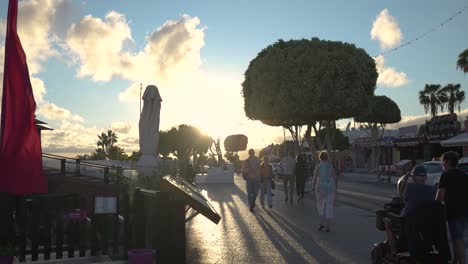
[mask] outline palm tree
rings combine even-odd
[[[107,133],[108,143],[111,148],[114,144],[118,142],[118,138],[116,133],[114,131],[110,130],[108,130]]]
[[[435,84],[426,84],[423,90],[419,92],[419,101],[424,107],[426,113],[431,112],[432,117],[436,116],[438,112],[438,107],[440,107],[442,112],[447,99],[445,94],[441,89],[441,85]]]
[[[110,160],[124,160],[128,158],[128,155],[126,154],[124,149],[120,147],[116,146],[110,146],[108,150],[108,156]]]
[[[98,148],[89,155],[89,159],[94,160],[105,160],[106,158],[106,154],[103,149],[99,148]]]
[[[461,85],[459,84],[449,84],[447,85],[440,90],[445,94],[448,110],[452,115],[455,111],[455,107],[457,107],[459,112],[460,112],[461,108],[460,110],[461,103],[463,103],[465,99],[465,93],[464,91],[460,91]]]
[[[461,53],[459,54],[457,62],[457,69],[459,69],[466,73],[468,72],[468,49],[466,49]]]
[[[98,135],[98,139],[99,139],[96,144],[97,144],[98,148],[101,147],[104,151],[105,152],[109,144],[109,139],[108,135],[103,132],[102,131],[101,135]]]

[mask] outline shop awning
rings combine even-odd
[[[395,144],[399,147],[409,147],[416,146],[421,143],[423,142],[420,141],[411,141],[407,142],[400,142]]]
[[[446,147],[450,147],[463,146],[468,145],[468,133],[463,133],[449,139],[440,142],[441,146]]]
[[[400,138],[395,140],[395,145],[398,147],[413,147],[425,142],[425,138],[423,137],[413,137],[411,138]]]

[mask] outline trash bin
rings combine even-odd
[[[128,263],[131,264],[154,264],[155,262],[155,255],[156,251],[152,249],[133,249],[128,251]]]

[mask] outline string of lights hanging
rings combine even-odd
[[[394,48],[387,51],[381,53],[374,57],[382,56],[391,53],[411,44],[426,37],[427,36],[435,32],[439,29],[445,26],[445,25],[451,21],[456,17],[460,15],[467,10],[468,10],[468,5],[458,11],[453,15],[429,30],[410,40]]]

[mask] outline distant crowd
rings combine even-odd
[[[419,206],[422,200],[430,200],[441,208],[443,226],[447,220],[449,234],[452,241],[454,263],[466,264],[464,240],[465,227],[468,223],[468,175],[457,168],[459,158],[458,153],[451,151],[445,153],[441,156],[443,171],[437,187],[425,185],[427,177],[427,171],[422,165],[416,166],[411,171],[401,177],[398,184],[398,191],[405,204],[404,210],[400,213],[404,216],[415,214],[411,211]],[[321,231],[330,232],[331,226],[331,221],[334,217],[334,208],[336,195],[338,188],[338,177],[333,165],[329,161],[327,152],[320,152],[319,157],[319,163],[315,165],[312,182],[312,189],[315,195],[320,223],[317,228]],[[268,209],[273,207],[272,198],[274,185],[273,170],[268,156],[264,156],[261,160],[255,156],[255,150],[249,149],[249,157],[243,162],[241,173],[246,182],[248,201],[250,212],[254,213],[257,195],[260,190],[260,205],[265,209],[265,198],[266,196]],[[305,185],[309,172],[304,154],[299,154],[294,158],[292,153],[288,153],[279,163],[279,173],[282,178],[284,188],[285,202],[293,204],[294,200],[294,188],[297,195],[297,203],[304,199]],[[393,257],[398,253],[396,233],[392,232],[396,223],[388,218],[384,220],[388,239],[387,243]],[[419,228],[431,222],[427,220],[422,221],[412,222]],[[413,242],[419,239],[411,236],[405,237],[403,233],[398,236]],[[421,249],[422,242],[417,242],[417,246]],[[406,224],[411,224],[408,218]],[[432,220],[437,218],[432,216]],[[412,243],[407,243],[409,247]]]
[[[338,184],[336,171],[329,161],[327,152],[321,152],[319,155],[320,162],[315,166],[313,176],[312,185],[312,189],[315,193],[318,213],[321,219],[318,229],[323,231],[330,232],[330,226],[331,220],[334,216],[334,207],[337,188]],[[248,201],[250,212],[254,213],[255,209],[255,201],[260,190],[260,205],[265,209],[265,196],[267,200],[267,205],[270,210],[273,206],[272,199],[273,194],[272,190],[274,187],[273,170],[268,156],[264,156],[261,160],[255,156],[255,150],[249,149],[249,156],[243,163],[241,171],[242,175],[246,182]],[[282,178],[286,203],[294,203],[294,189],[296,190],[298,203],[304,199],[306,180],[308,176],[308,167],[304,154],[299,154],[294,158],[293,154],[290,152],[279,161],[279,173]]]

